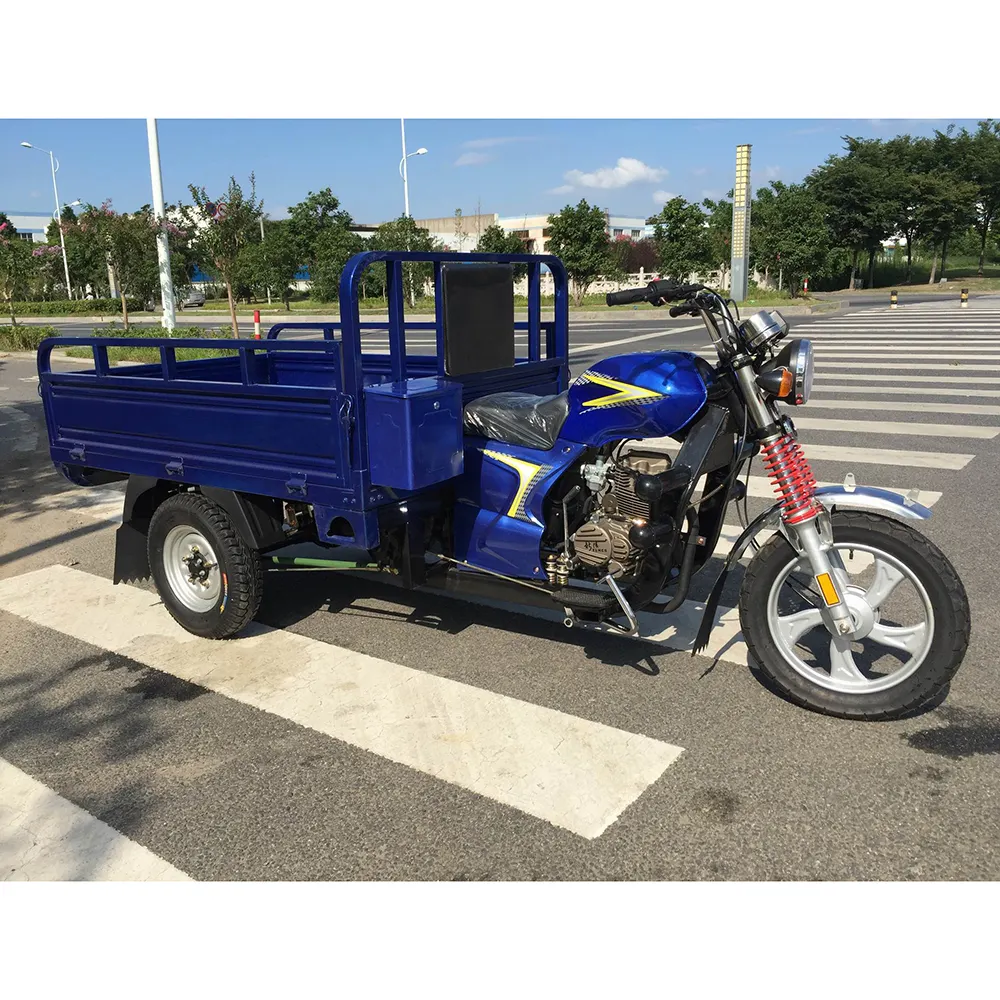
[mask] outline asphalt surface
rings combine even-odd
[[[556,621],[431,594],[409,594],[377,580],[318,572],[271,575],[260,617],[281,643],[346,662],[409,667],[416,682],[459,681],[489,705],[551,709],[580,728],[603,767],[594,723],[684,750],[595,837],[582,835],[532,812],[476,790],[485,763],[473,758],[455,780],[438,777],[423,757],[366,748],[365,738],[339,735],[347,709],[380,713],[382,705],[343,705],[333,687],[314,699],[286,698],[288,656],[256,657],[245,639],[248,676],[205,669],[219,644],[186,644],[158,660],[148,648],[111,641],[123,614],[100,587],[113,574],[114,503],[73,488],[52,470],[31,357],[0,356],[0,609],[0,645],[0,759],[79,809],[79,823],[102,821],[104,830],[195,879],[997,879],[1000,875],[1000,678],[1000,612],[994,586],[998,442],[1000,428],[1000,298],[982,298],[966,311],[940,300],[891,312],[883,306],[791,320],[819,348],[817,392],[796,417],[853,423],[803,429],[805,445],[838,449],[812,461],[817,480],[839,482],[851,471],[860,483],[941,494],[922,529],[953,561],[969,593],[973,618],[972,645],[945,701],[907,720],[857,724],[813,714],[786,702],[741,661],[738,634],[715,662],[669,643],[566,630]],[[706,349],[705,331],[658,315],[575,323],[571,330],[574,374],[601,356],[634,350]],[[108,861],[65,834],[55,878],[109,878]],[[33,877],[17,840],[0,807],[0,878]],[[85,608],[66,609],[58,597],[63,580],[94,590]],[[691,601],[704,600],[718,561],[695,580]],[[460,749],[477,744],[472,722],[449,736]],[[582,757],[580,794],[601,788]],[[736,604],[739,571],[722,596],[724,607]],[[33,834],[35,856],[46,852],[45,837]],[[620,756],[642,758],[644,743]],[[74,610],[79,628],[59,622]],[[512,729],[511,743],[535,737]],[[386,726],[397,703],[385,701]],[[766,502],[751,496],[750,515]]]

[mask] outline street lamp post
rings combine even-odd
[[[425,155],[428,151],[424,146],[411,153],[406,153],[405,130],[405,120],[401,118],[401,130],[402,156],[398,170],[403,181],[404,193],[404,216],[410,218],[408,187],[407,160],[410,156]],[[414,304],[414,295],[411,280],[410,299],[411,308]]]
[[[20,142],[23,147],[38,150],[47,153],[50,157],[55,204],[55,220],[59,230],[61,247],[64,265],[64,272],[66,281],[67,299],[72,298],[72,293],[64,235],[62,230],[60,204],[56,180],[56,173],[60,166],[52,151],[44,150],[27,142]]]
[[[154,216],[157,223],[157,251],[162,303],[162,324],[171,337],[176,326],[175,302],[170,259],[169,245],[167,232],[158,143],[157,123],[155,118],[147,118],[147,135],[152,187]]]

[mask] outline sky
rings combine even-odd
[[[424,218],[481,212],[510,216],[551,213],[582,198],[617,215],[646,217],[674,194],[693,200],[723,197],[732,185],[736,144],[752,143],[752,178],[755,187],[776,179],[795,183],[843,147],[842,135],[889,138],[897,134],[928,135],[952,123],[974,129],[974,119],[770,119],[764,120],[406,119],[407,151],[426,146],[428,154],[408,158],[411,215]],[[210,197],[219,197],[233,174],[244,186],[252,170],[268,216],[279,219],[309,192],[330,187],[357,223],[380,223],[403,213],[403,185],[398,173],[401,143],[399,119],[305,120],[160,120],[158,128],[165,199],[190,201],[188,183],[206,187]],[[21,140],[54,152],[61,162],[57,178],[61,202],[110,200],[118,211],[131,211],[152,201],[146,127],[144,119],[7,120],[0,120],[0,210],[8,213],[53,211],[53,196],[48,156],[19,146]]]

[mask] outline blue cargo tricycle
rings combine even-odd
[[[220,347],[218,340],[59,338],[41,343],[38,366],[53,461],[74,484],[97,485],[127,478],[122,521],[116,536],[114,582],[153,579],[169,613],[188,631],[214,640],[236,636],[258,613],[266,566],[296,564],[288,546],[304,542],[329,548],[324,565],[392,572],[403,584],[556,609],[566,624],[637,634],[642,616],[669,615],[686,601],[693,576],[720,546],[726,510],[747,497],[740,470],[759,452],[778,498],[729,545],[694,648],[706,647],[726,575],[751,545],[756,549],[742,580],[738,614],[751,657],[789,698],[814,710],[856,719],[897,717],[935,698],[957,670],[969,640],[969,607],[962,584],[945,555],[911,525],[931,512],[911,497],[853,485],[818,487],[783,404],[804,405],[812,389],[813,355],[809,339],[791,339],[780,313],[763,311],[741,322],[735,305],[701,284],[660,281],[607,296],[608,305],[647,302],[702,319],[719,355],[713,362],[686,351],[630,352],[594,361],[570,382],[567,275],[553,256],[366,252],[349,260],[340,282],[340,323],[278,323],[263,340],[235,340],[224,357],[184,359],[183,347]],[[435,310],[432,322],[404,317],[404,265],[432,266]],[[388,319],[361,322],[358,292],[364,270],[376,262],[386,268]],[[94,368],[67,372],[51,370],[52,349],[75,344],[92,349]],[[119,345],[155,346],[158,363],[112,366],[107,349]],[[513,268],[527,269],[527,319],[516,322]],[[542,268],[551,272],[555,300],[543,319]]]

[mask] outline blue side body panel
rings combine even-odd
[[[466,440],[464,471],[456,487],[455,530],[456,557],[495,572],[518,577],[545,579],[544,569],[539,564],[539,550],[544,527],[544,503],[549,490],[562,475],[587,449],[583,444],[561,440],[548,452],[468,436]]]
[[[688,352],[649,352],[619,355],[598,361],[572,383],[569,392],[569,414],[560,434],[566,439],[598,446],[622,439],[670,436],[685,427],[704,405],[708,394],[705,380],[695,364],[696,355]]]

